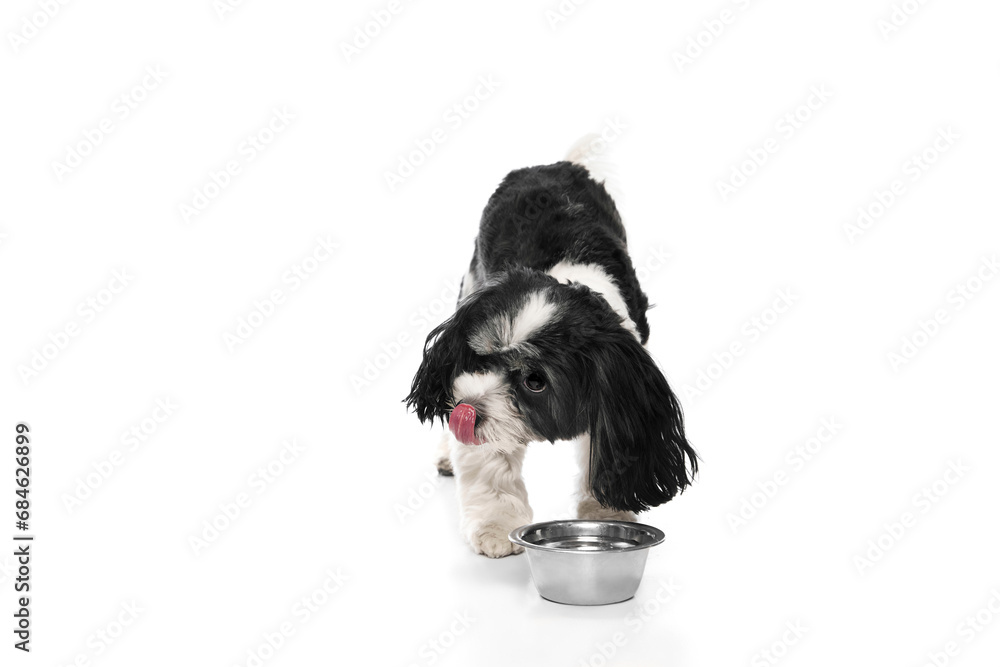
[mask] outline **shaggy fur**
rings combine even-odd
[[[406,403],[421,421],[445,420],[460,404],[470,433],[455,425],[437,453],[439,471],[456,474],[465,536],[476,551],[497,558],[517,551],[507,539],[509,531],[532,520],[521,469],[526,446],[533,441],[576,440],[582,472],[577,512],[583,518],[635,519],[635,514],[668,501],[687,486],[697,469],[697,457],[686,439],[679,402],[645,347],[649,334],[647,297],[641,290],[627,249],[625,229],[612,198],[583,165],[567,161],[510,172],[492,196],[483,213],[472,261],[455,314],[430,333]]]

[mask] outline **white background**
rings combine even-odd
[[[14,424],[32,426],[33,652],[13,650],[12,546],[1,549],[3,664],[244,665],[285,622],[295,631],[263,665],[493,665],[764,665],[766,649],[783,665],[924,664],[936,652],[938,664],[993,665],[1000,649],[1000,593],[996,420],[1000,283],[984,263],[1000,251],[996,197],[1000,7],[987,1],[909,3],[892,27],[892,2],[589,2],[556,21],[557,3],[410,1],[350,59],[343,50],[385,2],[246,2],[221,16],[212,2],[69,2],[46,20],[35,1],[15,0],[3,10],[0,290],[2,540],[12,545]],[[402,406],[424,337],[455,299],[448,284],[465,272],[482,206],[507,170],[559,160],[575,139],[613,123],[623,128],[607,148],[633,255],[652,303],[650,348],[684,402],[690,438],[702,457],[703,473],[683,496],[641,518],[665,531],[634,601],[598,609],[545,603],[533,591],[524,555],[496,561],[474,555],[458,536],[454,481],[433,476],[432,453],[440,431],[423,428]],[[525,472],[537,520],[568,516],[574,469],[565,443],[532,445]],[[437,128],[446,139],[393,191],[384,177]],[[231,159],[241,170],[197,216],[181,213]],[[251,159],[240,147],[283,107],[295,118]],[[285,300],[238,346],[225,340],[277,288]],[[253,478],[293,437],[303,451],[263,488]],[[239,497],[251,502],[198,552],[190,542]],[[848,233],[861,207],[877,209],[897,178],[902,192],[861,234]],[[448,109],[475,94],[480,76],[499,84],[458,125]],[[803,465],[795,453],[830,419],[840,425]],[[327,261],[307,262],[321,236],[339,245]],[[752,174],[725,201],[719,190],[736,169]],[[90,154],[61,178],[55,165],[76,149]],[[118,635],[120,605],[135,602],[142,612]],[[316,270],[296,289],[282,275],[305,263]],[[113,129],[91,151],[85,139],[107,117]],[[150,433],[133,451],[121,435],[144,425]],[[152,430],[157,399],[179,406]],[[304,618],[296,602],[312,594],[325,602]],[[768,311],[782,289],[794,296],[786,313]],[[346,579],[333,594],[315,592],[337,571]],[[123,268],[129,284],[115,294],[102,291]],[[744,162],[767,146],[774,149],[760,167]],[[166,74],[141,91],[147,66]],[[89,318],[87,299],[106,300],[101,312]],[[136,107],[120,118],[123,93]],[[928,169],[911,169],[927,148]],[[118,633],[109,648],[97,631]],[[786,114],[800,114],[789,137]]]

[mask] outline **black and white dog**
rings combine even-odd
[[[463,281],[457,312],[427,336],[423,357],[406,401],[422,422],[448,418],[448,427],[438,453],[438,471],[456,476],[462,515],[462,531],[476,552],[497,558],[521,551],[507,537],[510,530],[533,521],[521,469],[527,444],[533,441],[575,440],[581,471],[577,508],[579,518],[635,520],[635,513],[667,502],[686,487],[697,470],[697,456],[686,440],[679,402],[645,347],[649,333],[646,295],[642,292],[627,249],[625,230],[613,199],[587,167],[586,153],[576,147],[564,162],[511,171],[492,195],[483,213],[470,269]]]

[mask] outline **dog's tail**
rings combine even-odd
[[[590,172],[592,177],[598,181],[605,181],[613,169],[606,157],[608,144],[596,133],[590,133],[583,136],[574,143],[566,154],[566,160],[584,167]]]
[[[565,160],[582,166],[588,170],[595,181],[604,183],[609,192],[616,198],[620,193],[617,187],[615,168],[607,156],[609,146],[608,142],[597,133],[589,133],[577,140],[566,154]]]

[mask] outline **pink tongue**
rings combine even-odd
[[[458,405],[453,409],[449,418],[449,428],[458,440],[464,444],[469,445],[482,445],[481,441],[476,437],[475,432],[476,411],[474,407],[468,404],[463,403]]]

